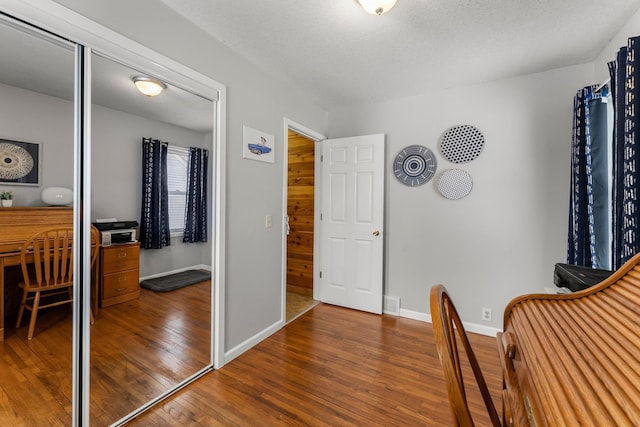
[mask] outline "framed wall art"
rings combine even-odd
[[[4,139],[0,139],[0,183],[7,185],[25,185],[36,186],[40,185],[40,144],[31,142],[26,142]]]
[[[254,129],[247,126],[243,126],[243,158],[270,163],[275,163],[274,142],[274,136],[265,133]]]

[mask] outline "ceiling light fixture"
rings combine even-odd
[[[363,9],[367,12],[371,14],[379,15],[383,14],[387,12],[392,9],[398,0],[357,0]]]
[[[162,82],[156,79],[142,76],[136,76],[138,77],[133,77],[133,81],[137,89],[142,93],[147,96],[153,97],[159,95],[167,86]]]

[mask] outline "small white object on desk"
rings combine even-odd
[[[73,191],[70,189],[62,187],[51,187],[41,190],[41,201],[47,205],[56,206],[62,206],[71,204],[73,201]]]

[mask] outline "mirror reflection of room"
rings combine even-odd
[[[12,203],[10,207],[3,201],[0,213],[0,325],[3,342],[0,346],[0,425],[70,425],[72,401],[72,337],[71,280],[67,277],[57,286],[48,286],[45,279],[54,279],[54,271],[42,271],[42,281],[35,276],[37,266],[44,265],[44,256],[50,254],[41,248],[43,263],[38,263],[33,254],[43,241],[58,242],[64,257],[58,264],[68,269],[72,260],[70,253],[73,222],[72,192],[73,188],[74,128],[74,44],[31,29],[17,27],[0,20],[0,104],[0,193]],[[58,238],[46,237],[40,233],[53,227]],[[28,299],[21,304],[23,295]]]
[[[96,258],[91,287],[90,424],[108,426],[211,365],[211,213],[203,209],[212,200],[212,158],[207,154],[213,143],[213,102],[167,83],[161,96],[152,98],[139,93],[132,77],[149,75],[98,55],[92,55],[91,147],[92,151],[91,213],[88,219],[96,224]],[[78,285],[74,277],[68,287],[59,289],[51,307],[26,308],[17,323],[25,281],[20,258],[22,249],[29,251],[28,275],[35,271],[32,244],[27,241],[43,228],[65,228],[73,235],[74,143],[74,44],[23,26],[12,26],[8,20],[0,20],[0,54],[9,60],[0,62],[0,142],[5,168],[0,180],[0,194],[10,195],[11,207],[0,206],[0,266],[2,336],[0,378],[0,425],[71,425],[72,404],[72,287]],[[156,248],[142,240],[144,140],[163,147],[165,152],[167,223],[166,240]],[[68,265],[74,262],[70,237],[59,246],[67,248]],[[39,241],[54,241],[40,236]]]
[[[156,80],[148,73],[139,71],[95,53],[92,58],[92,220],[101,231],[100,279],[99,309],[91,333],[91,425],[109,425],[203,369],[211,360],[211,242],[208,206],[211,195],[211,162],[209,152],[213,139],[213,102],[157,79],[161,92],[154,96],[142,94],[133,82]]]

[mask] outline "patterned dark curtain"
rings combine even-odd
[[[159,249],[170,244],[170,236],[168,208],[167,167],[167,143],[143,137],[142,144],[143,161],[142,166],[142,203],[140,227],[140,237],[141,247],[147,249]]]
[[[618,52],[615,60],[608,63],[611,85],[611,91],[614,107],[614,118],[612,152],[613,171],[612,200],[612,253],[611,268],[616,270],[622,265],[623,231],[622,233],[623,215],[624,185],[623,186],[624,174],[624,112],[625,96],[624,98],[626,78],[624,69],[626,65],[627,47],[622,47]]]
[[[574,114],[571,161],[572,165],[567,263],[596,268],[608,268],[610,259],[610,204],[608,148],[609,140],[607,122],[606,88],[598,92],[591,86],[578,91],[574,99]]]
[[[194,147],[190,147],[189,152],[188,180],[187,187],[187,198],[183,242],[193,243],[195,242],[207,242],[207,176],[208,158],[209,154],[208,150]]]
[[[587,182],[587,158],[586,154],[587,142],[587,134],[586,111],[589,100],[592,94],[592,87],[587,87],[577,92],[574,98],[574,106],[571,163],[572,168],[569,207],[568,246],[567,263],[586,266],[592,266],[591,260],[589,226]]]
[[[613,152],[614,161],[613,208],[613,221],[612,268],[617,269],[640,250],[640,233],[638,217],[640,206],[637,189],[640,177],[640,151],[636,145],[640,134],[640,125],[637,111],[640,98],[640,70],[638,66],[638,46],[640,42],[640,37],[628,38],[628,45],[620,49],[614,62],[609,64],[614,102],[614,129]]]

